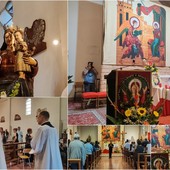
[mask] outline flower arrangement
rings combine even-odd
[[[114,107],[114,116],[111,116],[111,114],[107,114],[107,119],[108,119],[114,124],[121,124],[140,125],[151,125],[158,124],[159,122],[159,118],[163,111],[163,108],[165,100],[161,103],[160,103],[155,106],[153,104],[153,98],[151,94],[151,87],[150,89],[151,84],[150,82],[146,80],[145,76],[141,75],[137,73],[134,73],[122,79],[118,85],[116,94],[117,92],[115,103],[114,103],[108,95],[108,100],[110,104]],[[144,68],[149,71],[153,73],[151,73],[152,79],[153,79],[153,74],[158,74],[158,69],[155,65],[150,62],[148,62],[146,66]],[[156,81],[155,80],[154,85],[159,85],[160,81]],[[165,98],[167,97],[167,93],[165,91]],[[153,86],[153,80],[152,81],[152,88]]]
[[[148,70],[152,72],[158,72],[158,68],[156,66],[154,62],[152,65],[152,62],[150,62],[144,67],[146,71],[147,70]]]
[[[139,125],[139,124],[143,125],[158,124],[159,122],[159,118],[163,110],[163,104],[158,107],[154,107],[152,103],[153,102],[152,97],[148,97],[144,103],[140,105],[135,105],[134,103],[134,99],[127,101],[129,102],[124,102],[120,103],[120,107],[118,109],[118,106],[111,101],[108,96],[108,100],[109,99],[111,104],[118,113],[120,115],[116,118],[114,118],[108,115],[107,114],[107,118],[113,122],[113,124],[122,124]]]

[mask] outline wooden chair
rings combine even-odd
[[[28,149],[23,149],[23,152],[18,154],[19,158],[22,159],[23,163],[23,170],[25,166],[25,160],[28,160],[28,162],[31,169],[30,155],[31,156],[29,153],[31,150],[31,148],[26,148]],[[26,156],[26,154],[27,154],[27,155]],[[29,155],[29,156],[28,157],[28,155]]]
[[[84,109],[88,107],[90,105],[91,101],[94,101],[95,103],[95,109],[97,106],[97,93],[95,92],[83,92],[82,95],[82,108]]]
[[[97,107],[104,106],[106,105],[107,93],[105,92],[97,92]]]
[[[80,94],[80,97],[83,91],[83,82],[75,82],[74,87],[74,100],[75,102],[77,98],[77,94]]]

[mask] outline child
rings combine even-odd
[[[31,72],[31,68],[29,64],[25,64],[24,59],[23,61],[23,57],[29,57],[33,54],[34,50],[33,52],[29,51],[28,52],[28,47],[26,43],[23,39],[23,31],[21,29],[17,29],[14,34],[15,38],[15,43],[16,59],[14,71],[19,73],[19,78],[21,78],[25,79],[25,72]]]

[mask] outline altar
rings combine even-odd
[[[104,156],[108,156],[109,152],[109,150],[108,146],[111,140],[114,146],[112,152],[114,157],[115,155],[117,156],[122,154],[122,149],[124,148],[124,144],[127,139],[131,141],[129,142],[136,142],[138,138],[139,139],[143,139],[143,141],[146,137],[149,141],[150,137],[150,126],[142,126],[136,125],[138,126],[125,125],[127,126],[121,125],[109,125],[105,126],[102,126],[98,127],[98,140],[100,144],[99,144],[101,148],[103,157]]]
[[[162,120],[162,117],[166,116],[170,116],[170,86],[166,84],[162,83],[160,79],[156,83],[153,74],[151,71],[147,71],[143,69],[128,69],[124,70],[120,68],[113,70],[107,75],[107,87],[108,91],[107,108],[107,125],[114,124],[159,124],[163,124],[168,123],[167,121],[164,123],[165,120]]]

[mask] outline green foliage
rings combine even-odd
[[[155,65],[154,63],[153,65],[149,65],[145,66],[145,70],[148,70],[152,72],[157,72],[158,70],[158,69]]]
[[[68,84],[71,83],[75,82],[72,80],[73,75],[69,75],[68,78]]]
[[[16,82],[15,85],[14,85],[12,90],[11,91],[11,95],[10,93],[9,97],[14,97],[18,95],[19,94],[20,84],[19,82]]]

